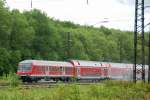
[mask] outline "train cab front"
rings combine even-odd
[[[31,68],[32,70],[32,68],[31,64],[27,63],[19,63],[18,69],[17,72],[17,76],[18,74],[23,82],[30,81],[30,77],[32,72]]]

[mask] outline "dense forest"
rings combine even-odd
[[[86,60],[103,61],[116,62],[129,63],[133,63],[133,32],[116,30],[114,29],[109,29],[105,27],[101,27],[97,28],[90,26],[82,26],[71,22],[61,21],[48,17],[45,13],[40,11],[36,9],[29,11],[19,12],[19,10],[9,10],[5,5],[4,1],[0,0],[0,75],[9,73],[10,72],[15,72],[19,61],[27,59],[33,59],[52,60],[56,60],[79,59]],[[145,52],[146,64],[148,60],[148,33],[145,36],[146,41],[145,44]],[[70,48],[68,48],[68,44],[67,45],[68,39],[68,32],[70,32]],[[137,51],[141,51],[140,45]],[[70,52],[68,56],[68,49]],[[140,52],[139,57],[140,59]]]

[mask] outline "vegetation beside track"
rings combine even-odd
[[[21,86],[20,86],[13,88],[6,88],[0,89],[0,96],[1,100],[43,100],[41,99],[46,100],[150,100],[150,84],[146,84],[140,83],[135,84],[130,82],[120,81],[108,81],[98,84],[83,85],[75,84],[61,84],[57,86],[50,88],[45,88],[41,87],[37,88],[21,88]]]
[[[0,87],[7,86],[13,87],[17,87],[17,86],[21,85],[22,81],[21,83],[21,80],[19,80],[19,76],[17,74],[13,73],[9,73],[9,74],[1,76],[0,77]]]

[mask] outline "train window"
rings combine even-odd
[[[21,64],[20,66],[19,64],[18,71],[24,72],[27,72],[31,70],[31,64]]]
[[[62,72],[63,68],[61,67],[48,67],[51,69],[48,69],[52,72]]]
[[[106,68],[103,69],[105,73],[106,72],[109,70]]]
[[[63,72],[64,70],[64,68],[62,67],[60,67],[60,72]]]

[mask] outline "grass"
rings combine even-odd
[[[8,86],[9,85],[11,87],[15,87],[20,85],[21,84],[21,80],[19,80],[19,76],[14,73],[9,73],[11,74],[1,76],[0,79],[0,86]]]
[[[17,87],[13,87],[0,89],[0,100],[150,100],[150,84],[139,83],[135,84],[130,82],[122,81],[107,81],[99,84],[85,85],[70,84],[70,85],[61,84],[58,86],[50,88],[34,88],[28,89]]]

